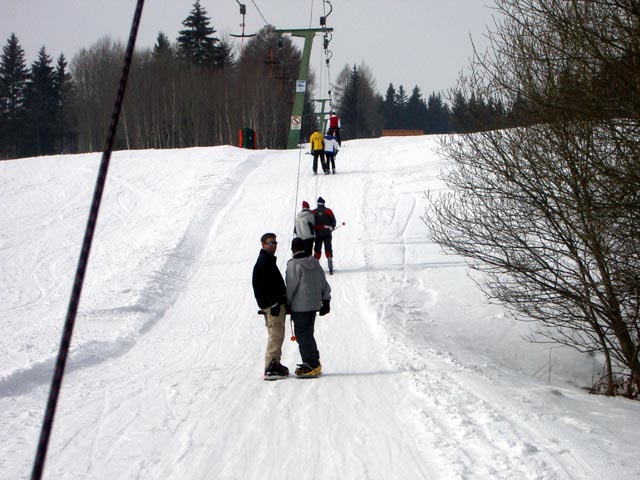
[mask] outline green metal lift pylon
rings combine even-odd
[[[313,102],[321,103],[321,107],[320,112],[315,114],[318,118],[320,125],[320,132],[324,133],[326,130],[326,124],[327,122],[326,115],[331,112],[327,112],[325,109],[327,102],[331,102],[331,99],[314,99]]]
[[[318,29],[292,29],[288,30],[276,29],[277,33],[289,34],[295,37],[300,37],[305,39],[299,73],[296,83],[296,91],[294,103],[291,116],[289,133],[287,147],[289,149],[297,148],[299,142],[302,123],[302,118],[306,88],[312,45],[314,37],[318,33],[332,32],[333,28],[320,28]]]

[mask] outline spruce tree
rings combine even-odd
[[[370,71],[365,65],[361,64],[360,68],[354,66],[349,73],[339,101],[338,111],[342,122],[342,139],[366,138],[378,134],[383,125],[382,109],[383,103],[382,97],[375,94],[375,84]]]
[[[451,127],[454,133],[464,133],[470,131],[470,128],[468,120],[468,102],[460,90],[454,91],[453,102],[451,110]]]
[[[404,88],[403,85],[400,85],[397,90],[396,95],[395,102],[398,107],[402,109],[404,109],[406,106],[408,102],[408,97]]]
[[[409,128],[406,115],[406,109],[408,101],[408,97],[404,88],[401,84],[396,91],[395,100],[396,109],[398,117],[398,123],[396,128],[400,129],[404,129]]]
[[[29,74],[25,61],[24,51],[20,45],[17,36],[12,33],[3,49],[0,59],[0,156],[7,158],[15,158],[20,154],[21,136],[25,120],[25,96]]]
[[[420,130],[424,131],[426,127],[427,108],[421,92],[417,84],[413,89],[412,93],[407,102],[405,111],[406,123],[406,127],[413,130]]]
[[[164,32],[160,31],[158,34],[157,39],[152,52],[152,58],[156,61],[164,61],[173,57],[173,51],[170,42],[168,38]]]
[[[76,139],[77,134],[76,115],[75,109],[76,105],[75,86],[71,75],[67,69],[67,63],[65,57],[61,54],[58,59],[54,75],[54,89],[56,102],[55,106],[54,133],[54,153],[69,153],[75,151],[77,142]]]
[[[383,125],[385,129],[397,129],[399,122],[399,114],[398,109],[396,103],[396,91],[392,83],[390,83],[387,89],[385,97],[383,103]]]
[[[57,100],[54,84],[54,70],[51,57],[46,52],[43,46],[38,53],[38,57],[31,67],[31,76],[28,82],[25,101],[26,111],[28,121],[24,132],[27,140],[25,154],[30,155],[40,155],[53,153],[54,140],[53,135],[53,130]]]
[[[342,140],[358,138],[358,125],[362,123],[362,119],[360,114],[359,101],[360,80],[357,68],[355,64],[350,72],[340,103],[339,111],[342,123]]]
[[[181,24],[185,27],[179,31],[178,41],[178,51],[181,58],[197,66],[211,67],[216,65],[220,60],[220,53],[217,46],[220,40],[214,36],[216,30],[210,26],[210,20],[205,9],[200,5],[200,1],[196,0],[189,15]]]
[[[429,97],[427,103],[427,122],[425,130],[427,134],[432,134],[447,133],[451,131],[450,122],[450,111],[448,106],[443,101],[441,94],[432,93]]]

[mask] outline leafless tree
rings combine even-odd
[[[482,275],[482,286],[489,296],[507,304],[520,318],[538,321],[537,332],[549,340],[571,346],[583,352],[601,352],[607,367],[603,392],[638,397],[640,390],[640,141],[640,1],[631,0],[496,0],[499,20],[490,34],[491,48],[476,56],[469,73],[460,78],[459,88],[468,95],[498,98],[508,105],[519,104],[519,128],[443,138],[440,149],[452,163],[445,178],[451,192],[433,200],[424,218],[435,242],[472,260]]]
[[[93,151],[98,151],[103,147],[111,116],[112,109],[125,50],[124,45],[119,42],[115,42],[108,37],[104,37],[89,48],[81,49],[73,59],[71,65],[71,71],[77,86],[78,106],[78,147],[80,152]],[[117,143],[122,149],[121,135]]]

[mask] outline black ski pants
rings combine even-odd
[[[317,174],[318,166],[318,156],[320,159],[321,163],[321,167],[324,173],[325,171],[326,173],[327,168],[325,159],[324,150],[313,150],[312,155],[313,153],[313,172]]]
[[[315,239],[314,252],[314,256],[319,259],[321,258],[321,253],[324,245],[325,254],[327,258],[333,257],[332,244],[332,236],[324,237],[318,237],[318,235]]]
[[[333,169],[331,170],[335,171],[335,154],[325,152],[325,154],[327,169],[328,170]]]
[[[294,333],[298,344],[301,357],[303,363],[307,363],[310,367],[315,368],[319,365],[319,353],[314,336],[314,331],[316,312],[312,311],[310,312],[292,312],[291,315],[294,325],[295,331]]]
[[[312,255],[314,246],[315,238],[304,239],[304,251],[306,256],[308,256]]]

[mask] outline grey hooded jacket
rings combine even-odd
[[[293,312],[304,312],[319,311],[322,305],[323,300],[331,300],[330,296],[331,288],[326,279],[325,273],[317,259],[311,256],[304,257],[303,254],[297,254],[287,263],[286,274],[287,303],[290,305]]]
[[[294,233],[299,237],[305,240],[315,237],[315,215],[311,210],[307,208],[303,208],[296,216],[294,228]]]

